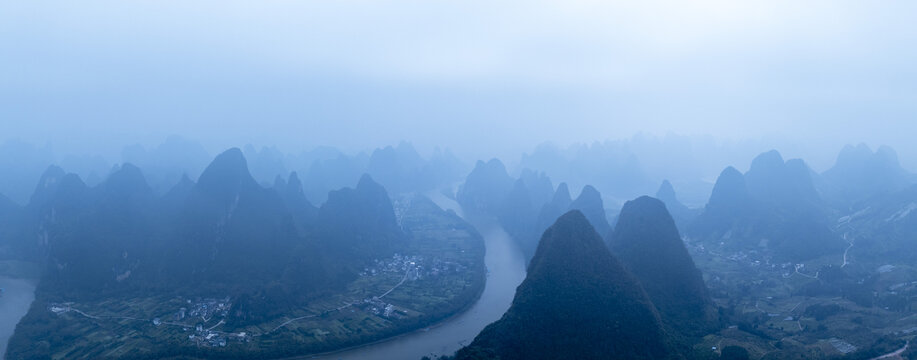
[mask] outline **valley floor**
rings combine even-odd
[[[480,237],[456,218],[439,211],[415,212],[416,219],[402,219],[412,237],[411,243],[402,254],[376,260],[340,293],[318,299],[288,313],[257,325],[238,328],[229,326],[228,314],[234,300],[230,297],[210,298],[192,298],[177,296],[108,299],[97,302],[74,302],[36,303],[18,331],[35,332],[28,329],[54,324],[53,330],[31,341],[33,345],[47,347],[52,358],[153,358],[178,355],[209,357],[272,358],[323,352],[375,341],[431,325],[469,307],[479,297],[484,286],[484,247]],[[21,354],[32,350],[13,347],[10,354]]]
[[[754,359],[778,359],[792,355],[807,358],[833,358],[843,356],[849,358],[868,359],[887,354],[897,356],[908,352],[907,348],[897,352],[917,334],[917,268],[902,264],[889,264],[882,261],[857,258],[857,247],[849,246],[843,254],[834,254],[798,263],[774,263],[769,257],[754,251],[732,251],[689,243],[688,247],[702,272],[716,302],[732,314],[732,323],[719,333],[707,336],[694,350],[716,356],[725,346],[736,345],[746,348]]]

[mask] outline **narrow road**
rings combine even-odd
[[[86,313],[82,311],[71,307],[70,310],[80,314],[85,317],[92,319],[101,319],[97,316],[94,316]]]
[[[405,272],[405,274],[399,283],[378,297],[380,298],[380,299],[386,296],[404,283],[408,277],[408,275],[411,269],[410,269]]]
[[[815,276],[808,275],[803,273],[799,272],[799,267],[797,266],[795,266],[795,272],[800,275],[806,277],[813,279],[818,279],[819,273],[820,272],[816,272]]]
[[[95,320],[126,320],[146,322],[151,322],[154,320],[148,319],[144,319],[132,317],[116,316],[98,316],[89,314],[82,311],[78,309],[70,307],[68,311],[71,311],[79,314],[87,318]],[[177,326],[179,327],[190,328],[194,326],[190,324],[179,323],[175,322],[162,321],[161,324],[172,326]],[[220,325],[225,323],[222,319],[221,321],[209,329],[210,330]]]
[[[849,245],[845,250],[843,257],[843,264],[841,265],[841,269],[849,264],[848,257],[848,253],[850,249],[854,246],[854,242],[852,240],[848,240],[848,233],[844,233],[844,237],[843,235],[844,240],[848,242],[850,244]]]
[[[152,321],[148,319],[143,319],[131,317],[109,316],[97,316],[88,314],[80,310],[71,307],[70,310],[88,318],[97,320],[106,319],[123,319],[135,321]]]
[[[286,321],[267,333],[271,333],[276,331],[282,328],[291,323],[301,320],[318,316],[319,315],[309,315],[291,319]],[[384,293],[377,297],[380,299],[382,299],[400,286],[407,280],[409,272],[412,270],[410,269],[405,272],[405,273],[400,282]],[[354,303],[349,303],[334,309],[334,311],[340,311],[344,309],[348,308],[354,305]]]
[[[759,307],[759,300],[756,300],[755,304],[755,308],[759,311],[766,314],[767,312]]]
[[[225,323],[224,320],[221,319],[218,323],[211,327],[206,330],[209,331],[210,331],[218,326],[219,326]]]
[[[267,333],[271,333],[280,329],[291,323],[308,318],[312,318],[318,316],[316,315],[307,315],[309,316],[304,316],[291,319],[281,324],[270,331]]]
[[[871,360],[891,359],[896,358],[900,358],[901,354],[905,352],[908,348],[909,344],[909,340],[903,347],[891,353],[886,354],[881,356],[870,359]]]
[[[70,307],[69,310],[77,313],[87,318],[98,320],[104,319],[124,319],[138,321],[152,321],[148,319],[142,319],[130,317],[125,317],[107,316],[103,317],[91,315],[75,308]],[[317,317],[319,315],[308,315],[291,319],[284,322],[267,333],[272,333],[294,322],[305,319]],[[386,296],[403,284],[407,280],[410,269],[408,269],[400,281],[390,289],[378,297],[380,299]],[[346,304],[334,309],[333,311],[340,311],[354,305],[354,303],[348,303]],[[176,326],[191,327],[191,325],[178,323],[162,322],[164,324]],[[207,329],[209,331],[225,323],[225,320],[220,320],[218,323]],[[209,319],[202,317],[205,323],[209,321]]]

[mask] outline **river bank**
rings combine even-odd
[[[0,286],[3,290],[0,296],[0,356],[4,355],[8,346],[8,342],[21,318],[27,313],[35,297],[35,290],[37,283],[37,279],[34,279],[29,276],[24,276],[32,273],[31,269],[19,269],[20,265],[15,269],[10,269],[6,265],[7,270],[0,274]],[[21,266],[30,267],[26,265]]]
[[[300,359],[331,360],[418,360],[425,355],[434,358],[441,355],[450,355],[473,340],[482,329],[502,316],[510,306],[515,295],[515,290],[525,277],[525,259],[512,238],[494,221],[476,220],[472,223],[485,240],[485,264],[487,268],[487,277],[484,291],[479,299],[467,310],[430,327],[377,342],[339,351],[323,354],[307,356]],[[454,201],[440,194],[432,193],[427,195],[439,206],[444,209],[455,211],[459,216],[463,215],[461,208]]]

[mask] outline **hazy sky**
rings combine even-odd
[[[379,1],[295,1],[91,0],[75,1],[9,0],[0,2],[0,140],[15,137],[34,142],[51,142],[59,148],[111,151],[127,143],[157,143],[170,134],[181,134],[216,148],[249,143],[274,144],[289,150],[327,144],[358,150],[410,139],[422,149],[441,145],[464,151],[491,152],[526,150],[546,139],[560,144],[631,136],[634,132],[704,134],[727,138],[783,137],[836,152],[844,142],[887,143],[917,160],[917,147],[911,146],[917,111],[917,1],[692,0],[594,1]]]

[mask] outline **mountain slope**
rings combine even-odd
[[[656,194],[656,198],[662,201],[671,215],[680,231],[682,231],[695,219],[699,212],[689,208],[679,201],[677,197],[673,186],[668,180],[664,180]]]
[[[21,219],[22,211],[22,207],[0,193],[0,259],[15,258],[18,254],[16,249],[14,249],[13,244],[15,242],[16,234]]]
[[[305,195],[302,184],[296,172],[292,172],[287,180],[279,182],[275,189],[282,198],[293,218],[299,230],[304,233],[309,226],[314,222],[319,209],[309,202]]]
[[[841,217],[838,221],[838,227],[843,231],[848,232],[848,236],[856,241],[857,257],[877,261],[887,262],[898,261],[905,263],[912,261],[917,254],[917,206],[917,185],[913,185],[903,190],[882,195],[878,195],[863,201],[854,208],[851,214]]]
[[[373,180],[369,175],[364,175],[355,188],[345,188],[329,193],[328,199],[318,211],[318,235],[323,246],[338,252],[342,255],[364,260],[389,256],[399,245],[403,238],[403,234],[396,220],[392,204],[384,188]]]
[[[80,215],[78,222],[69,226],[67,234],[54,238],[49,245],[48,262],[39,290],[53,291],[56,295],[71,298],[84,298],[88,296],[101,296],[130,287],[136,288],[147,284],[128,281],[148,259],[149,247],[160,239],[158,230],[163,226],[152,189],[146,182],[140,169],[130,164],[124,164],[101,184],[91,190],[91,204],[87,204],[87,211]]]
[[[529,169],[523,169],[519,177],[529,192],[531,203],[534,209],[539,209],[550,201],[555,191],[553,184],[549,177],[543,172],[536,172]]]
[[[587,185],[582,190],[580,195],[569,205],[569,210],[580,210],[600,234],[606,234],[612,229],[607,219],[601,194],[591,185]]]
[[[29,202],[22,211],[19,223],[15,230],[16,234],[11,244],[22,258],[34,261],[41,261],[47,256],[50,247],[60,238],[65,238],[73,232],[75,227],[81,226],[80,219],[89,212],[89,208],[93,201],[91,189],[87,187],[77,175],[64,172],[60,167],[50,166],[42,176]]]
[[[533,232],[537,215],[531,199],[531,192],[527,187],[521,178],[515,182],[513,189],[509,192],[504,200],[497,218],[502,226],[509,234],[522,248],[529,249],[529,244],[526,243],[528,239],[535,238]]]
[[[625,203],[614,231],[607,237],[610,250],[640,282],[659,311],[663,321],[678,333],[688,336],[697,337],[705,335],[715,328],[717,319],[716,310],[710,298],[700,272],[695,265],[683,243],[675,224],[662,201],[644,196]]]
[[[845,244],[832,228],[830,209],[824,204],[814,186],[810,169],[800,160],[784,161],[778,152],[770,151],[755,158],[749,171],[744,175],[730,167],[724,170],[718,179],[707,205],[702,213],[687,229],[686,233],[693,240],[705,241],[710,246],[724,247],[726,251],[765,251],[780,261],[800,261],[843,251]]]
[[[486,327],[470,345],[457,353],[457,359],[600,359],[615,358],[638,359],[660,359],[672,356],[668,337],[651,302],[637,282],[609,252],[602,239],[580,211],[572,211],[559,218],[555,224],[545,232],[535,256],[529,266],[526,278],[518,288],[511,307],[500,320]]]
[[[495,158],[487,162],[478,161],[475,167],[467,177],[464,184],[460,188],[456,195],[456,199],[466,212],[471,215],[483,215],[494,216],[499,213],[507,195],[513,188],[514,180],[509,176],[503,163]]]
[[[866,144],[860,144],[855,147],[848,145],[841,150],[833,167],[822,173],[825,184],[823,191],[827,199],[836,204],[845,207],[878,195],[888,194],[903,190],[915,181],[915,176],[901,167],[895,150],[886,146],[879,147],[874,153]]]
[[[570,209],[570,205],[572,201],[567,184],[565,183],[560,183],[553,195],[550,202],[541,207],[535,220],[533,232],[526,242],[520,243],[521,250],[524,254],[526,259],[529,260],[533,257],[543,233],[561,216]]]

